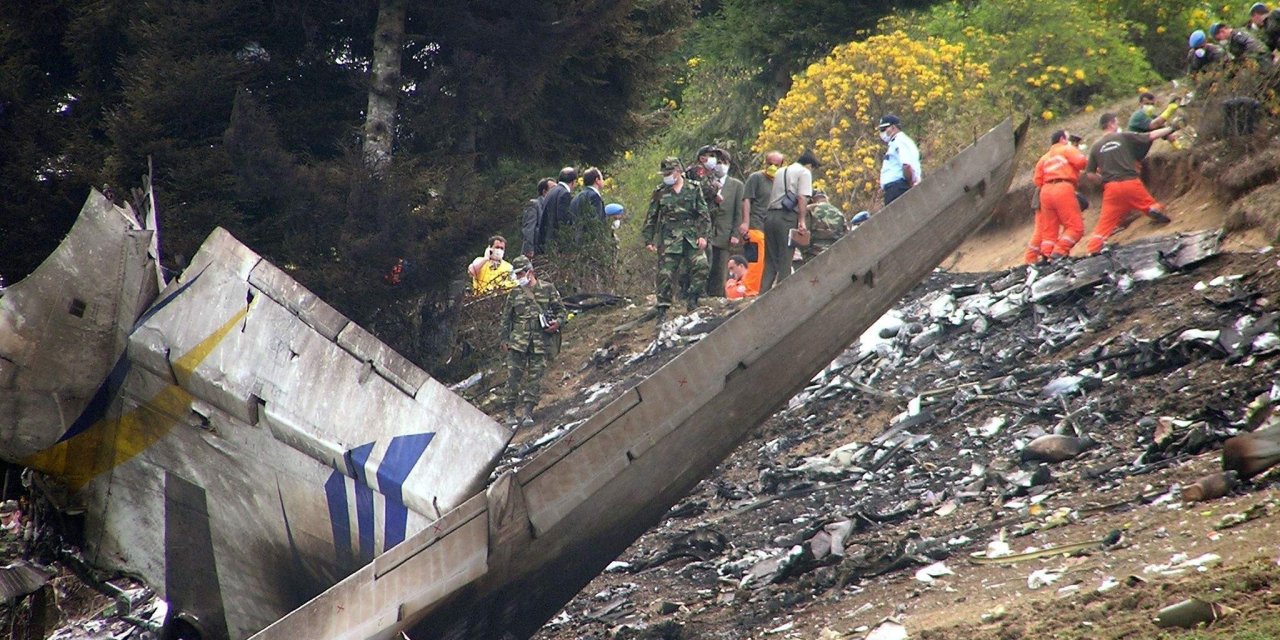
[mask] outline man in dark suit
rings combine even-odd
[[[572,201],[571,190],[577,179],[577,170],[572,167],[565,167],[560,172],[557,184],[550,189],[545,198],[541,224],[539,230],[539,247],[549,247],[550,241],[555,238],[560,227],[571,223],[570,216],[570,205]]]

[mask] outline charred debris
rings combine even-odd
[[[759,631],[778,614],[834,592],[856,592],[883,575],[902,573],[924,583],[953,572],[950,567],[991,562],[1013,563],[1065,554],[1096,552],[1123,543],[1120,530],[1018,554],[1018,537],[1078,521],[1092,513],[1214,499],[1270,482],[1265,470],[1280,460],[1280,438],[1267,438],[1280,388],[1276,383],[1280,281],[1275,253],[1220,255],[1219,232],[1206,232],[1140,240],[1096,256],[987,274],[934,273],[813,379],[726,462],[559,615],[538,637],[680,637],[674,611],[730,610],[740,632]],[[583,393],[558,405],[565,426],[509,449],[505,466],[518,466],[525,456],[554,440],[592,408],[701,337],[734,311],[703,310],[668,321],[653,341],[631,353],[602,348],[584,366]],[[1125,493],[1125,481],[1216,453],[1233,436],[1243,467],[1186,484],[1148,485],[1145,491]],[[1029,589],[1051,584],[1059,575],[1038,570],[1027,578]]]

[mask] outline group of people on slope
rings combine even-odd
[[[694,309],[702,296],[720,295],[733,300],[765,293],[792,273],[795,264],[812,258],[870,216],[865,210],[850,219],[820,191],[813,188],[813,172],[822,166],[813,151],[805,151],[790,165],[780,151],[770,151],[764,155],[764,167],[748,175],[745,183],[727,174],[731,156],[725,151],[709,144],[698,151],[696,162],[686,169],[676,157],[665,158],[658,167],[663,183],[653,190],[641,235],[648,250],[659,255],[656,288],[656,319],[661,322],[672,304],[678,283],[688,309]],[[920,183],[923,174],[918,147],[901,128],[901,120],[892,114],[884,116],[876,126],[886,147],[880,179],[886,206]]]
[[[665,318],[678,286],[689,310],[696,308],[704,295],[740,299],[762,294],[791,274],[795,263],[812,258],[870,216],[866,210],[849,219],[813,183],[813,171],[822,166],[812,151],[805,151],[790,165],[779,150],[765,153],[763,167],[741,180],[730,175],[731,153],[712,144],[698,150],[695,162],[686,167],[677,157],[666,157],[658,167],[663,183],[653,190],[641,233],[646,249],[658,255],[655,313],[659,323]],[[538,197],[529,200],[521,214],[522,254],[507,262],[505,237],[492,235],[484,253],[468,266],[473,296],[507,292],[500,323],[502,347],[508,358],[508,379],[504,396],[509,421],[515,427],[532,425],[548,358],[555,351],[566,312],[556,286],[537,277],[532,257],[542,255],[553,259],[557,248],[579,244],[584,237],[619,227],[626,208],[619,204],[603,204],[603,174],[593,167],[582,174],[583,187],[575,195],[571,192],[578,177],[575,168],[565,167],[557,178],[538,181]],[[880,177],[886,207],[919,183],[923,175],[918,148],[903,130],[898,116],[885,115],[876,126],[886,149]]]
[[[1140,166],[1155,140],[1172,138],[1182,125],[1172,119],[1178,103],[1173,101],[1161,114],[1155,114],[1155,95],[1144,92],[1140,97],[1139,109],[1129,118],[1127,130],[1121,130],[1118,115],[1104,112],[1098,121],[1103,136],[1091,146],[1087,156],[1082,149],[1082,139],[1063,130],[1052,132],[1048,151],[1038,159],[1033,176],[1035,187],[1032,204],[1035,211],[1035,228],[1025,254],[1025,263],[1032,264],[1065,258],[1084,236],[1083,211],[1088,205],[1087,200],[1079,191],[1081,179],[1102,184],[1102,201],[1100,214],[1086,245],[1087,254],[1096,254],[1102,250],[1108,238],[1144,215],[1157,224],[1167,224],[1170,220],[1161,204],[1150,195],[1141,178]]]
[[[1228,61],[1253,60],[1267,68],[1280,61],[1280,9],[1270,9],[1265,3],[1257,2],[1250,7],[1248,20],[1239,28],[1220,22],[1211,25],[1208,31],[1196,30],[1191,33],[1188,40],[1189,50],[1187,60],[1188,72],[1194,73]]]

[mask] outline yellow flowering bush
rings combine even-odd
[[[803,74],[793,79],[791,89],[768,113],[752,149],[758,153],[777,148],[793,159],[804,149],[812,149],[825,165],[816,177],[817,185],[825,190],[834,203],[843,208],[868,204],[878,187],[879,160],[884,148],[877,136],[876,123],[884,113],[894,113],[915,126],[929,126],[930,143],[937,147],[946,143],[945,129],[938,126],[961,109],[973,112],[974,102],[981,102],[989,72],[986,65],[972,61],[963,45],[950,43],[938,38],[913,38],[900,31],[838,46],[824,60],[810,65]],[[930,146],[917,137],[928,165]]]
[[[920,14],[894,15],[882,21],[883,29],[901,29],[918,36],[934,36],[965,44],[969,52],[981,52],[991,71],[992,90],[1014,107],[1035,113],[1043,109],[1063,112],[1090,103],[1095,97],[1112,98],[1130,95],[1133,87],[1152,82],[1157,77],[1143,53],[1126,38],[1132,25],[1106,14],[1096,6],[1067,0],[980,0],[962,3],[953,0],[936,5]]]

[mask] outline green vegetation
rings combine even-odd
[[[627,206],[616,275],[602,277],[600,261],[549,265],[550,273],[573,288],[606,285],[638,299],[651,291],[653,260],[637,239],[660,158],[675,154],[687,161],[701,144],[716,143],[734,153],[732,176],[742,178],[760,166],[759,151],[776,145],[791,159],[810,146],[828,166],[817,176],[847,209],[873,203],[877,145],[873,122],[884,111],[900,113],[925,154],[926,173],[994,121],[1022,111],[1048,124],[1073,110],[1091,108],[1182,72],[1187,32],[1220,17],[1243,22],[1243,7],[1210,5],[1198,0],[985,0],[884,3],[871,1],[669,0],[501,0],[483,3],[409,2],[404,20],[392,163],[374,171],[361,145],[371,98],[379,11],[389,4],[320,0],[310,3],[81,0],[54,3],[20,0],[0,4],[0,155],[0,270],[11,283],[34,268],[64,234],[90,187],[111,185],[122,197],[154,161],[166,268],[181,268],[213,226],[225,228],[420,364],[433,368],[450,357],[450,288],[490,234],[501,231],[519,247],[516,217],[537,179],[567,164],[597,163],[609,177],[605,198]],[[402,256],[411,264],[403,286],[389,287],[380,277]]]

